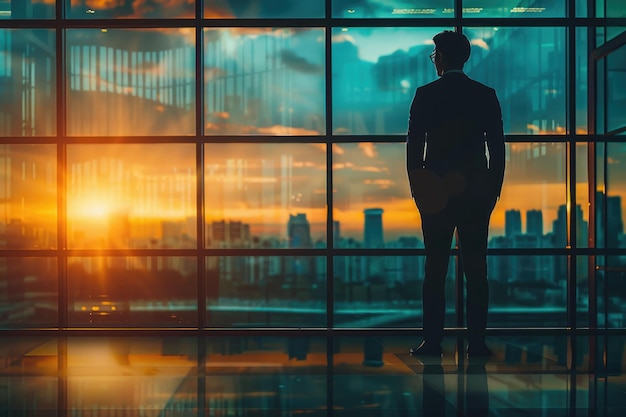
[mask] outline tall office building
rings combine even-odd
[[[528,210],[526,214],[526,234],[533,235],[540,237],[543,236],[543,225],[542,210]]]
[[[512,209],[505,212],[505,237],[513,238],[514,236],[522,234],[521,215],[519,210]]]
[[[289,248],[312,248],[312,240],[310,230],[310,225],[305,213],[299,213],[295,215],[290,215],[287,228],[288,228]]]
[[[615,248],[619,247],[619,240],[624,231],[623,217],[622,219],[621,196],[610,196],[598,191],[596,194],[596,201],[597,237],[596,246],[600,247]]]
[[[364,228],[364,247],[369,248],[379,248],[384,246],[382,216],[383,212],[383,208],[369,208],[364,210],[365,219]]]

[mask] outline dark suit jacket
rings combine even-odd
[[[420,201],[431,199],[436,195],[447,200],[455,195],[473,198],[496,199],[501,193],[505,164],[505,149],[501,109],[495,90],[471,79],[461,72],[446,73],[437,80],[417,89],[411,106],[407,139],[407,167],[412,193],[421,211]],[[487,147],[489,159],[485,156]]]

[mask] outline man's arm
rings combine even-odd
[[[505,167],[505,147],[501,107],[495,92],[495,90],[491,90],[490,104],[488,108],[489,113],[488,115],[489,119],[486,134],[486,138],[489,154],[489,161],[490,183],[493,192],[495,196],[500,197],[503,182]]]
[[[423,166],[423,158],[425,143],[425,126],[423,123],[423,109],[424,105],[422,102],[419,89],[417,89],[410,109],[409,120],[407,135],[406,157],[407,171],[410,179],[411,172]]]

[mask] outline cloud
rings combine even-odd
[[[491,49],[484,39],[480,38],[478,39],[473,39],[470,41],[471,45],[473,45],[485,50],[488,51]]]
[[[302,73],[311,74],[318,74],[323,73],[324,69],[322,65],[312,63],[290,50],[285,50],[280,51],[280,56],[281,60],[287,67],[291,69]]]
[[[364,155],[370,158],[376,158],[378,155],[375,144],[371,142],[363,142],[358,144],[359,147],[362,151]]]

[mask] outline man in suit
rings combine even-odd
[[[453,235],[456,228],[460,248],[461,262],[465,274],[467,291],[466,302],[468,337],[468,356],[484,357],[493,354],[485,343],[489,291],[486,261],[488,230],[491,213],[500,195],[505,167],[505,149],[501,108],[494,90],[469,78],[462,70],[470,55],[470,43],[462,33],[444,30],[433,38],[435,48],[430,57],[436,68],[439,79],[417,89],[411,106],[407,138],[407,169],[412,195],[421,216],[426,258],[423,288],[423,319],[424,339],[419,347],[410,349],[412,355],[441,355],[445,312],[445,284]]]

